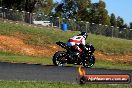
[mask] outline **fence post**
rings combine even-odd
[[[19,22],[18,14],[19,10],[16,10],[16,16],[18,17],[15,17],[17,22],[18,20]]]
[[[7,8],[4,8],[4,11],[3,18],[6,19],[6,12]]]
[[[51,27],[53,27],[53,16],[50,16]]]
[[[74,21],[75,27],[75,31],[77,31],[77,23],[75,19]]]
[[[111,28],[112,32],[112,39],[113,37],[113,30],[114,26],[111,26],[112,30]]]
[[[125,39],[127,39],[127,28],[123,28],[125,35]]]
[[[22,13],[22,21],[25,22],[25,11],[21,11]]]
[[[89,22],[86,22],[86,31],[87,33],[89,29],[88,26]]]
[[[130,32],[129,39],[132,40],[132,29],[130,29]]]
[[[119,27],[116,27],[118,31],[118,33],[115,33],[118,35],[116,36],[118,39],[119,35]]]
[[[3,19],[3,10],[2,9],[4,8],[0,7],[1,18]]]
[[[60,29],[60,19],[61,18],[57,17],[58,21],[58,26]]]
[[[31,14],[32,13],[28,12],[29,20],[29,24],[31,24]]]
[[[95,34],[95,30],[98,30],[96,29],[95,28],[93,32],[93,26],[96,24],[94,23],[90,24],[92,25],[91,29],[91,33]]]
[[[99,28],[98,31],[99,35],[102,35],[102,30],[103,32],[102,27],[104,25],[100,24],[99,24]]]

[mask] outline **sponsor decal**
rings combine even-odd
[[[86,71],[84,70],[85,69],[80,66],[78,70],[79,71],[79,75],[77,79],[80,84],[83,84],[87,82],[94,83],[106,83],[115,84],[119,84],[124,83],[122,84],[126,83],[130,83],[131,80],[130,77],[131,79],[130,75],[126,74],[86,74]]]

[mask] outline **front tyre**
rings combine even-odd
[[[91,57],[87,57],[83,58],[83,63],[82,63],[84,67],[89,68],[91,68],[95,63],[95,58],[93,54]]]
[[[63,66],[66,62],[65,63],[65,58],[66,52],[64,51],[59,51],[55,53],[52,60],[54,65],[57,66]]]

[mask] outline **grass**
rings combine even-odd
[[[24,40],[25,43],[32,45],[36,45],[43,46],[46,44],[53,44],[57,41],[61,41],[66,42],[68,38],[69,38],[74,35],[78,34],[78,32],[73,32],[69,31],[67,32],[63,32],[60,30],[56,30],[52,28],[38,28],[31,26],[19,24],[9,23],[8,21],[5,23],[4,24],[1,20],[0,22],[0,35],[4,35],[18,37]],[[81,85],[74,83],[47,82],[28,81],[0,81],[0,88],[132,88],[132,86],[130,85],[126,85],[120,84],[116,85],[102,84],[91,84]],[[121,39],[115,38],[106,37],[98,35],[94,35],[90,34],[87,40],[88,43],[92,43],[95,47],[95,49],[106,53],[115,54],[132,54],[132,41],[130,40]],[[52,62],[51,58],[47,57],[34,57],[28,56],[18,55],[11,53],[0,52],[0,61],[3,62],[10,62],[25,63],[44,64],[52,64]],[[95,65],[97,68],[101,68],[128,69],[132,70],[132,65],[130,65],[119,63],[114,63],[106,61],[97,60]]]
[[[8,22],[9,23],[4,23],[0,21],[0,35],[5,35],[19,37],[25,41],[25,43],[32,45],[36,45],[43,46],[46,44],[55,44],[56,41],[61,41],[66,42],[71,36],[76,35],[79,33],[74,31],[63,32],[63,31],[51,28],[41,28],[30,26],[24,25],[24,26],[20,24],[16,24],[12,23],[12,24]],[[128,40],[116,38],[112,38],[98,35],[89,34],[89,36],[87,40],[88,43],[92,43],[95,47],[97,51],[98,50],[101,51],[105,53],[116,54],[131,54],[132,52],[132,40]]]
[[[53,65],[52,62],[52,56],[51,58],[47,57],[35,57],[27,56],[17,55],[10,53],[8,53],[0,52],[0,62],[8,62],[23,63],[37,64],[48,65]],[[130,64],[116,63],[115,63],[108,61],[100,60],[96,59],[96,62],[94,66],[97,68],[109,68],[113,69],[111,68],[116,69],[121,69],[132,70],[132,65]]]
[[[121,62],[117,63],[119,62],[112,62],[105,60],[97,60],[97,58],[94,66],[97,68],[104,68],[117,69],[121,69],[132,70],[132,64],[125,64]]]
[[[55,43],[57,41],[61,40],[66,41],[70,35],[71,37],[72,35],[78,33],[76,32],[71,32],[73,33],[68,32],[68,33],[63,32],[60,30],[55,30],[51,28],[50,29],[48,28],[43,28],[45,29],[41,28],[35,28],[31,26],[26,26],[28,25],[24,26],[23,26],[20,24],[15,25],[17,24],[3,23],[2,21],[0,24],[0,34],[2,35],[17,36],[15,33],[19,33],[22,34],[22,37],[25,37],[26,35],[27,39],[26,37],[25,42],[29,44],[40,45]],[[23,36],[24,34],[25,36]]]
[[[132,88],[132,85],[128,84],[122,85],[124,84],[111,85],[113,84],[109,85],[111,84],[87,84],[87,83],[83,85],[80,85],[76,83],[69,83],[55,82],[43,82],[29,81],[24,81],[26,82],[22,81],[0,81],[0,88]]]
[[[7,21],[6,23],[1,21],[0,22],[0,35],[2,35],[13,36],[18,37],[24,40],[24,42],[30,45],[33,45],[44,46],[47,44],[55,44],[56,41],[61,41],[66,42],[68,38],[69,38],[74,35],[78,34],[78,32],[72,31],[64,32],[60,30],[51,28],[43,28],[33,27],[33,25],[28,26],[28,24],[22,25],[23,24],[19,24],[11,23]],[[101,51],[105,53],[116,54],[132,54],[132,41],[130,40],[121,39],[115,38],[106,37],[98,35],[89,34],[89,36],[87,40],[88,43],[92,43],[95,47],[95,49]],[[6,62],[10,62],[27,63],[31,63],[52,64],[52,61],[50,57],[32,57],[12,54],[6,53],[8,52],[4,53],[0,52],[0,61]],[[131,65],[129,65],[121,63],[114,63],[106,61],[103,61],[97,60],[95,65],[96,67],[100,67],[105,68],[103,67],[110,68],[116,68],[127,69],[131,69],[132,67]],[[121,67],[122,66],[124,67]]]
[[[10,62],[21,63],[25,63],[36,64],[40,64],[51,65],[52,64],[52,60],[50,58],[44,57],[36,57],[30,56],[16,55],[11,53],[1,52],[0,53],[0,62]]]
[[[132,54],[132,48],[131,43],[132,45],[132,40],[128,40],[116,38],[112,38],[99,35],[91,35],[90,37],[89,35],[89,40],[93,45],[94,43],[94,45],[96,49],[105,53],[114,54]]]

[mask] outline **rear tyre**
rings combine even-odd
[[[52,60],[54,65],[57,66],[64,66],[65,62],[66,64],[65,58],[66,52],[64,51],[59,51],[55,53]]]

